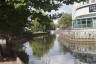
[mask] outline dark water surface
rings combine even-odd
[[[47,36],[36,37],[35,36],[32,40],[25,43],[23,48],[28,55],[29,56],[29,60],[28,63],[31,64],[96,64],[95,61],[96,63],[96,59],[95,48],[92,48],[93,46],[88,48],[88,46],[89,45],[83,44],[87,46],[83,47],[81,45],[81,49],[77,44],[66,44],[66,42],[62,42],[65,44],[62,44],[58,39],[58,35],[45,35]],[[90,52],[92,53],[84,53],[85,50],[88,50]],[[85,49],[86,48],[88,49]]]

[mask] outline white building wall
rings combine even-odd
[[[77,17],[83,15],[89,14],[89,7],[84,7],[84,8],[76,10],[75,16],[73,17]]]
[[[72,8],[72,19],[74,20],[76,16],[76,11],[78,4],[79,3],[74,3],[73,7]]]
[[[76,17],[89,14],[93,14],[96,13],[96,12],[89,12],[89,6],[93,4],[96,4],[96,2],[92,3],[91,2],[91,0],[89,1],[90,3],[87,4],[85,1],[85,3],[81,2],[82,3],[77,3],[75,2],[73,6],[72,14],[72,18],[73,20],[77,18]]]

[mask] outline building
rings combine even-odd
[[[77,3],[75,2],[73,6],[72,17],[72,27],[75,28],[96,28],[96,0],[87,0],[84,2]]]

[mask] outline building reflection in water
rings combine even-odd
[[[67,50],[68,51],[72,52],[71,53],[75,58],[75,64],[96,64],[96,42],[68,42],[67,40],[67,42],[62,39],[61,41],[61,39],[59,40],[61,44],[62,44],[64,48],[63,47],[63,51],[65,47]]]

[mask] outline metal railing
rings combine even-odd
[[[96,29],[84,29],[76,30],[78,29],[75,29],[71,30],[62,30],[61,32],[63,36],[66,36],[64,37],[70,40],[78,40],[85,41],[83,40],[88,41],[96,41]]]

